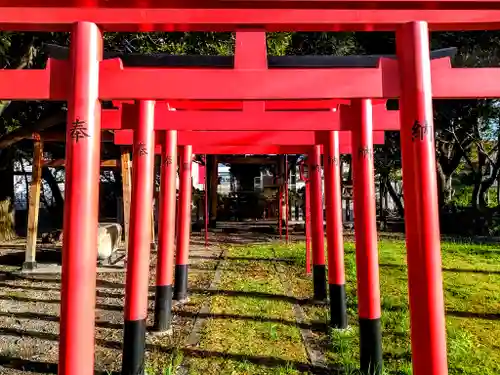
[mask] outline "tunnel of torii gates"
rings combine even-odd
[[[139,125],[134,134],[136,149],[134,180],[141,176],[142,193],[135,189],[132,196],[151,202],[152,195],[152,163],[154,128],[154,101],[249,101],[247,107],[262,110],[261,101],[353,100],[351,105],[360,117],[353,139],[355,174],[354,188],[357,273],[362,373],[381,373],[380,314],[377,244],[374,216],[364,214],[374,208],[371,158],[357,148],[371,143],[370,99],[399,99],[407,255],[413,375],[447,375],[446,339],[442,282],[433,125],[432,99],[500,98],[500,68],[451,68],[450,58],[431,59],[429,51],[429,31],[479,30],[500,29],[500,2],[495,0],[420,0],[340,1],[272,0],[268,1],[172,0],[143,2],[110,0],[103,3],[99,1],[21,0],[0,0],[0,31],[70,31],[70,61],[50,61],[44,70],[0,70],[0,98],[8,100],[55,100],[68,102],[63,260],[62,266],[59,369],[60,375],[91,375],[94,371],[94,343],[97,221],[101,123],[101,101],[120,100],[139,100]],[[132,32],[137,31],[239,31],[233,67],[124,67],[118,59],[103,60],[102,32]],[[267,63],[264,31],[394,31],[396,35],[396,58],[379,58],[375,67],[338,66],[334,67],[294,65],[271,68]],[[130,227],[129,263],[134,265],[127,274],[126,322],[124,332],[124,374],[142,374],[146,308],[147,280],[130,285],[135,269],[147,269],[149,245],[142,237],[152,227],[139,220],[147,206],[133,205]],[[290,129],[286,123],[274,123],[272,130],[313,130],[309,128]],[[200,130],[197,124],[170,130]],[[319,156],[316,145],[312,149],[314,167]],[[312,167],[311,184],[315,186],[318,175]],[[313,201],[320,197],[311,188]],[[142,295],[144,299],[134,299],[131,295]]]
[[[161,153],[161,176],[158,251],[154,330],[162,332],[170,329],[172,299],[183,301],[187,296],[189,241],[191,221],[191,161],[194,154],[307,154],[313,195],[312,218],[313,232],[308,227],[305,231],[314,233],[313,248],[313,271],[314,299],[325,300],[327,296],[324,248],[323,213],[321,194],[321,153],[326,176],[325,193],[327,200],[327,238],[329,253],[329,282],[331,317],[331,325],[336,328],[347,328],[347,319],[344,280],[341,207],[341,180],[339,155],[357,149],[361,161],[356,164],[372,163],[372,144],[384,144],[384,130],[399,130],[399,111],[387,111],[383,100],[372,107],[370,100],[363,100],[367,129],[372,129],[374,134],[368,134],[363,144],[356,143],[363,138],[355,136],[351,144],[351,131],[358,135],[361,123],[361,107],[339,104],[333,110],[324,112],[286,111],[279,112],[279,123],[295,124],[297,116],[307,127],[324,128],[317,121],[328,121],[330,131],[243,131],[257,126],[267,130],[276,117],[264,112],[244,111],[232,114],[228,112],[207,111],[193,123],[200,123],[199,127],[213,127],[228,128],[236,123],[242,131],[187,131],[165,130],[165,124],[175,127],[182,127],[182,118],[165,118],[174,111],[164,103],[155,103],[151,101],[140,101],[136,104],[120,104],[117,110],[102,110],[102,130],[114,130],[114,143],[118,145],[133,145],[133,175],[130,220],[129,256],[127,285],[137,285],[148,281],[149,267],[140,268],[141,263],[136,261],[137,257],[147,258],[148,253],[140,253],[151,239],[144,236],[152,211],[150,205],[143,204],[149,200],[149,189],[143,182],[153,178],[149,164],[143,162],[143,156],[151,155],[149,162],[153,164],[152,155]],[[179,199],[177,215],[177,250],[175,269],[175,285],[173,289],[174,231],[175,227],[177,151],[178,146],[180,151],[179,164]],[[127,287],[127,299],[138,306],[145,296]],[[64,134],[40,133],[42,141],[64,141]],[[26,262],[34,263],[35,240],[29,237]],[[155,137],[141,137],[141,129],[148,126],[154,129]],[[124,342],[124,348],[136,345],[145,339],[135,337],[129,342]],[[205,236],[207,236],[207,200],[205,194]],[[378,300],[378,291],[372,288],[368,295]],[[38,215],[31,212],[38,205],[30,205],[30,217]],[[375,207],[373,203],[373,211],[365,210],[365,214],[375,215]],[[40,166],[35,166],[34,173],[39,174]],[[140,115],[145,105],[148,113]],[[36,225],[28,224],[35,229],[29,232],[36,233]],[[238,115],[239,122],[235,122],[234,114]],[[73,136],[84,137],[82,132]],[[309,207],[305,208],[309,219]],[[32,201],[37,202],[37,198],[33,196]],[[317,118],[318,113],[325,116]],[[307,256],[309,269],[309,250]],[[367,284],[374,285],[370,279]],[[373,186],[373,169],[371,176]]]

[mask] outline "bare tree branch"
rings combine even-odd
[[[6,148],[26,138],[30,138],[33,132],[39,132],[51,127],[66,122],[66,113],[61,111],[53,115],[45,118],[39,121],[29,125],[20,128],[12,132],[0,137],[0,149]]]

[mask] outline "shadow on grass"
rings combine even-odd
[[[210,352],[199,350],[182,350],[185,356],[196,358],[204,357],[215,358],[235,359],[241,362],[250,362],[254,364],[262,365],[268,367],[274,367],[283,366],[283,361],[285,365],[289,363],[278,358],[266,357],[259,357],[221,353],[217,352]],[[58,365],[55,363],[36,361],[13,357],[5,356],[0,356],[0,366],[5,368],[44,374],[57,374]],[[339,368],[333,369],[316,368],[308,364],[302,363],[291,363],[294,367],[300,371],[308,372],[320,375],[324,374],[339,375],[343,373]],[[120,371],[102,371],[96,370],[93,375],[121,375]],[[401,375],[400,371],[392,371],[390,375]],[[405,353],[404,357],[412,356]]]
[[[489,270],[471,269],[449,268],[443,267],[442,270],[444,272],[470,273],[485,274],[500,274],[500,271],[494,270]],[[391,268],[398,269],[404,271],[408,268],[407,267],[406,265],[393,264],[383,263],[379,265],[379,266],[383,268]]]
[[[228,290],[209,290],[203,289],[193,288],[188,290],[192,293],[202,294],[219,295],[234,297],[242,297],[255,298],[276,300],[288,302],[301,305],[311,305],[324,306],[324,303],[311,300],[312,299],[301,299],[285,295],[275,294],[260,292],[238,291]]]
[[[446,272],[468,273],[487,274],[500,274],[500,271],[492,270],[486,270],[472,269],[468,269],[448,268],[443,268],[442,270]]]
[[[278,323],[280,324],[292,326],[297,326],[301,328],[324,332],[327,330],[327,324],[322,322],[317,322],[310,324],[299,324],[295,321],[290,321],[283,319],[267,317],[251,316],[232,314],[221,314],[201,313],[184,311],[180,310],[173,313],[176,316],[193,319],[197,317],[200,318],[223,319],[244,320],[249,321]],[[10,312],[0,311],[0,317],[8,317],[21,319],[38,320],[42,320],[52,322],[59,322],[59,316],[49,314],[33,312]],[[122,330],[124,325],[103,321],[96,321],[95,326],[100,328],[117,329]]]
[[[274,230],[266,231],[268,233],[252,233],[250,227],[244,228],[229,227],[227,228],[220,228],[221,230],[220,235],[218,232],[215,238],[218,244],[237,245],[246,245],[258,243],[268,243],[275,239]],[[204,245],[204,241],[197,239],[191,239],[190,243],[193,245]],[[209,236],[209,242],[212,243],[214,242],[214,235]]]
[[[494,313],[472,312],[466,311],[446,310],[444,315],[465,318],[471,318],[489,320],[500,320],[500,313]],[[393,305],[389,306],[385,305],[387,306],[383,306],[383,311],[390,311],[394,312],[409,311],[409,309],[407,306]]]
[[[238,320],[251,321],[265,323],[276,323],[285,325],[290,326],[294,326],[298,327],[302,329],[308,329],[322,332],[326,332],[328,327],[327,323],[323,322],[315,322],[311,324],[302,323],[298,323],[294,320],[294,321],[277,318],[258,316],[248,315],[226,314],[201,313],[182,311],[176,311],[174,315],[187,318],[194,318],[196,317],[206,319],[206,318],[219,320],[217,319]]]
[[[342,374],[338,369],[328,369],[310,365],[312,364],[296,361],[291,361],[276,357],[262,356],[251,356],[242,354],[211,351],[189,348],[171,348],[150,344],[146,344],[146,350],[154,351],[171,354],[175,350],[180,350],[184,357],[199,358],[219,358],[227,360],[234,360],[240,362],[247,362],[266,367],[278,367],[291,366],[300,371],[319,375],[328,374]],[[57,373],[57,365],[53,363],[41,362],[6,356],[0,356],[0,365],[7,368],[38,373]],[[26,336],[44,340],[55,341],[59,339],[58,335],[44,332],[23,330],[8,328],[0,328],[0,335],[4,335],[18,337]],[[122,344],[118,342],[102,340],[97,339],[96,344],[103,347],[118,350],[122,350]],[[106,374],[106,372],[95,371],[95,374]],[[114,372],[111,374],[120,374]]]
[[[295,263],[295,259],[279,258],[268,258],[246,257],[233,257],[229,256],[224,258],[225,260],[230,261],[238,261],[261,262],[275,262],[293,265]],[[221,258],[213,256],[194,255],[190,255],[190,258],[194,259],[211,260],[220,260]]]
[[[302,372],[321,375],[326,374],[334,375],[343,373],[340,370],[331,368],[326,368],[310,365],[312,364],[296,361],[289,361],[281,358],[265,356],[257,356],[259,355],[252,356],[234,353],[226,353],[214,351],[209,351],[197,349],[181,349],[184,355],[185,356],[193,358],[219,358],[241,362],[246,362],[270,368],[275,367],[281,367],[290,366]]]
[[[273,294],[260,292],[249,292],[226,290],[211,290],[192,288],[188,292],[198,294],[221,295],[227,296],[257,298],[285,301],[303,306],[307,305],[314,306],[312,305],[323,306],[323,303],[314,301],[310,299],[300,299],[284,295]],[[465,318],[473,318],[489,320],[500,320],[500,313],[486,313],[449,310],[447,310],[446,315]],[[0,295],[0,300],[11,300],[21,302],[37,302],[59,304],[60,299],[39,299],[14,295]],[[111,311],[122,311],[124,306],[118,305],[101,304],[97,303],[96,309]],[[123,298],[125,295],[118,293],[111,293],[97,290],[96,293],[98,297],[115,298]],[[401,306],[393,305],[391,306],[383,306],[383,310],[392,311],[408,311],[408,306]],[[0,284],[0,287],[4,286],[9,288],[18,289],[26,289],[26,290],[39,288],[42,290],[51,290],[51,288],[39,287],[27,287],[15,286],[7,284]],[[110,283],[113,288],[123,288],[125,285],[104,281],[98,282],[98,284],[103,284],[108,288]],[[356,308],[357,304],[349,304],[349,308]],[[149,296],[149,300],[154,300],[154,296]],[[59,284],[59,280],[54,280],[50,279],[50,281],[55,281]],[[153,286],[149,291],[155,291]]]
[[[482,313],[476,312],[460,311],[448,310],[447,309],[446,314],[447,315],[464,318],[472,318],[488,320],[500,320],[500,313]]]
[[[266,299],[284,301],[300,305],[323,306],[324,303],[305,298],[301,299],[284,295],[259,292],[236,291],[230,290],[212,290],[196,288],[188,288],[189,293],[211,295],[220,295],[238,297],[242,297]],[[32,302],[55,303],[59,303],[60,299],[37,299],[14,295],[0,295],[0,300],[15,300],[21,302]],[[5,283],[0,283],[0,287],[22,290],[58,291],[60,289],[43,286],[22,286]],[[97,280],[97,286],[106,288],[121,289],[125,289],[125,284],[110,282],[102,280]],[[96,297],[113,298],[124,298],[124,294],[120,293],[114,293],[100,290],[96,290]],[[49,283],[60,284],[60,280],[56,279],[32,278],[22,278],[23,280]],[[119,307],[114,305],[96,304],[96,308],[104,310],[115,310]],[[149,292],[155,292],[155,287],[150,287]],[[149,300],[154,300],[154,296],[149,296]]]

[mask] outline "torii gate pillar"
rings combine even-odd
[[[70,58],[72,79],[72,86],[69,96],[66,138],[66,169],[62,264],[60,331],[59,364],[59,375],[86,375],[94,372],[95,293],[96,283],[97,238],[101,127],[100,122],[101,106],[98,98],[99,66],[103,51],[102,35],[97,25],[89,22],[80,22],[73,25],[71,36]]]
[[[310,154],[309,163],[310,192],[311,212],[312,251],[313,253],[313,275],[314,299],[321,301],[326,300],[326,274],[325,263],[324,240],[324,228],[323,223],[324,219],[323,210],[322,190],[321,167],[321,150],[320,145],[314,145]]]
[[[179,172],[180,177],[179,182],[179,202],[177,212],[177,245],[175,270],[174,291],[174,299],[178,301],[183,301],[187,299],[188,277],[188,267],[189,247],[191,224],[191,203],[192,185],[191,176],[192,154],[192,145],[186,145],[179,148],[180,163]]]
[[[328,262],[328,277],[330,304],[330,323],[333,328],[342,329],[347,328],[347,308],[345,286],[344,255],[342,213],[341,186],[341,178],[339,144],[339,131],[331,131],[326,134],[326,138],[324,146],[324,172],[326,219],[327,242]]]
[[[358,117],[358,122],[352,133],[353,188],[356,264],[359,324],[360,330],[360,366],[362,375],[380,375],[382,371],[381,320],[381,313],[379,283],[379,272],[377,238],[373,155],[372,108],[371,99],[362,99],[353,101],[352,106]]]
[[[173,272],[174,266],[175,240],[176,188],[177,164],[177,131],[173,130],[162,132],[161,169],[160,196],[157,265],[154,319],[154,330],[158,332],[164,332],[170,330],[173,290]]]
[[[426,22],[412,22],[402,25],[397,31],[397,52],[399,63],[401,94],[400,105],[401,127],[401,144],[405,206],[405,216],[411,332],[413,375],[447,375],[446,333],[441,266],[439,220],[434,137],[428,26]]]
[[[130,213],[130,231],[129,235],[124,318],[124,328],[122,366],[122,375],[135,375],[144,373],[144,357],[146,333],[146,322],[148,311],[149,268],[152,231],[151,221],[154,180],[155,137],[154,126],[155,101],[139,101],[137,105],[138,109],[138,125],[134,133],[131,204]]]

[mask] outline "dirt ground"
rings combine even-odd
[[[60,274],[39,273],[31,275],[21,275],[18,271],[24,259],[25,240],[18,240],[0,246],[0,375],[57,374],[59,327],[60,291]],[[163,358],[176,347],[182,347],[190,332],[197,314],[207,296],[205,292],[213,279],[221,251],[220,243],[233,244],[266,241],[269,236],[260,234],[211,234],[210,248],[205,249],[203,238],[194,232],[191,239],[189,283],[190,299],[185,305],[175,307],[172,336],[156,337],[148,335],[147,342],[148,346],[147,359],[156,362],[158,356]],[[122,269],[117,268],[115,272],[106,272],[98,273],[97,280],[96,315],[96,341],[95,356],[97,373],[107,374],[119,371],[121,364],[121,353],[125,274]],[[60,261],[60,247],[41,247],[37,260],[40,268],[46,263],[54,264]],[[153,311],[156,252],[152,251],[151,262],[148,325],[152,325]]]

